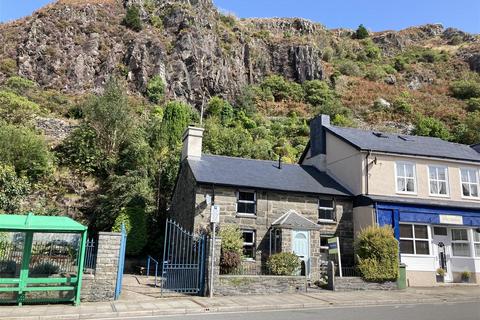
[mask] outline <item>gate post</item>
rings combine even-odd
[[[125,225],[122,222],[121,231],[121,240],[119,252],[118,262],[117,273],[117,277],[115,290],[114,299],[117,300],[119,299],[121,293],[123,276],[124,268],[125,257],[126,245],[127,234],[126,233]]]

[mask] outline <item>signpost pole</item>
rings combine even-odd
[[[217,205],[212,205],[211,208],[211,214],[210,221],[212,225],[212,247],[211,254],[210,277],[210,287],[209,294],[210,298],[212,298],[214,289],[213,290],[214,278],[215,255],[216,233],[216,226],[218,222],[219,224],[220,218],[220,207]]]
[[[339,237],[336,237],[337,249],[338,257],[339,273],[340,278],[344,277],[343,276],[342,272],[341,255],[340,250]]]

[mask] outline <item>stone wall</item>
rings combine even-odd
[[[183,161],[180,167],[177,183],[173,194],[170,212],[172,212],[172,218],[183,227],[187,230],[193,231],[194,225],[194,217],[196,214],[196,210],[201,210],[202,206],[196,209],[195,198],[196,183],[192,171],[188,165],[187,161]]]
[[[297,276],[275,276],[261,275],[247,276],[225,275],[221,275],[215,283],[214,294],[221,296],[239,295],[262,294],[289,293],[304,292],[306,287],[306,281],[305,277]]]
[[[82,301],[109,301],[114,299],[114,295],[117,278],[117,274],[118,266],[121,237],[121,233],[100,232],[98,238],[98,246],[96,263],[96,267],[92,274],[84,274],[82,284],[81,297]]]
[[[289,210],[294,210],[303,215],[311,221],[316,222],[318,218],[318,196],[305,194],[257,190],[257,211],[255,216],[247,216],[236,213],[236,194],[238,188],[200,185],[196,187],[194,209],[188,209],[190,205],[178,206],[172,206],[172,217],[187,228],[190,224],[185,217],[194,215],[194,226],[190,230],[197,231],[209,229],[210,207],[205,201],[205,194],[213,195],[215,204],[220,205],[220,229],[222,225],[234,224],[242,229],[252,229],[256,231],[256,257],[257,269],[261,269],[270,253],[270,227],[273,222]],[[311,231],[311,263],[312,279],[319,279],[323,262],[320,258],[320,236],[339,236],[341,240],[341,247],[342,255],[345,259],[344,265],[348,265],[349,261],[353,261],[353,241],[352,202],[347,199],[338,197],[336,201],[336,221],[331,223],[320,223],[320,232]],[[184,184],[192,179],[186,168],[182,168],[184,172],[180,178],[177,187],[177,192],[180,193]],[[182,195],[178,194],[173,198],[180,199],[188,199],[191,191],[188,187]],[[290,231],[284,230],[282,234],[282,240],[288,237],[285,233]],[[282,251],[289,251],[292,249],[284,247]]]
[[[372,290],[387,290],[385,291],[393,290],[397,290],[397,282],[388,281],[380,283],[372,282],[365,282],[362,278],[358,277],[335,277],[334,291],[349,291]]]

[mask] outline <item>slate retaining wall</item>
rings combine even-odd
[[[301,292],[305,292],[305,277],[297,276],[281,276],[255,275],[251,276],[245,275],[241,276],[235,275],[220,275],[215,282],[214,293],[215,295],[224,296],[259,294],[290,293]]]

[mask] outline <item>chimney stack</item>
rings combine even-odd
[[[182,138],[183,148],[182,147],[181,162],[187,158],[200,158],[202,153],[202,144],[204,128],[189,126],[184,133]]]
[[[330,116],[321,114],[310,121],[310,133],[311,157],[321,154],[326,154],[326,135],[324,127],[330,127]]]
[[[480,143],[477,144],[470,146],[475,150],[480,153]]]

